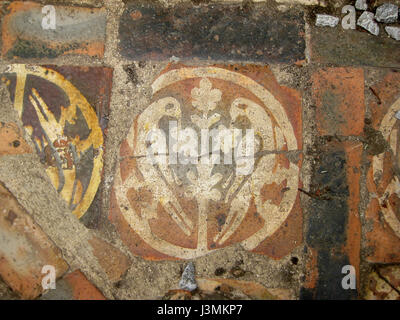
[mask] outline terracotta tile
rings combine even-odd
[[[104,144],[104,136],[107,132],[107,127],[112,81],[112,69],[92,67],[52,66],[36,66],[15,64],[10,66],[8,72],[2,75],[3,81],[7,84],[14,107],[17,111],[25,129],[31,137],[37,152],[54,186],[69,206],[72,212],[79,218],[89,211],[88,216],[95,220],[99,215],[98,210],[91,210],[90,207],[97,193],[101,180],[103,164]]]
[[[94,236],[89,242],[93,249],[93,252],[102,267],[106,272],[110,280],[114,282],[119,280],[126,271],[130,265],[129,258],[125,255],[119,250],[110,244]]]
[[[302,215],[298,197],[299,175],[302,160],[301,153],[301,97],[297,91],[279,85],[268,67],[234,65],[230,66],[190,67],[178,64],[170,64],[153,83],[153,99],[148,108],[135,119],[126,139],[122,142],[120,152],[121,161],[116,171],[111,199],[110,219],[116,224],[123,239],[134,253],[147,259],[188,259],[204,255],[214,250],[240,243],[246,249],[278,259],[286,255],[302,242]],[[157,128],[169,133],[169,119],[176,120],[181,130],[192,127],[198,134],[191,143],[198,144],[197,153],[201,155],[201,129],[224,128],[255,129],[257,162],[249,169],[249,174],[239,175],[236,165],[227,164],[222,156],[220,164],[214,166],[200,163],[183,164],[178,157],[177,165],[171,164],[173,150],[166,165],[160,165],[159,169],[148,162],[146,155],[145,140],[150,129]],[[168,150],[175,144],[171,138]],[[225,152],[233,149],[226,147]]]
[[[326,68],[317,70],[312,77],[312,91],[313,101],[316,107],[316,112],[317,128],[320,135],[361,135],[363,132],[365,108],[364,99],[364,75],[362,69],[350,68]]]
[[[397,170],[399,164],[398,145],[399,120],[394,117],[395,113],[400,110],[400,74],[393,72],[389,72],[371,89],[376,93],[377,100],[371,100],[369,106],[372,112],[372,123],[365,132],[371,164],[367,179],[367,186],[370,193],[370,202],[366,211],[366,218],[368,227],[365,232],[366,238],[367,260],[371,262],[388,263],[400,262],[400,220],[398,186],[399,180]]]
[[[218,61],[224,60],[237,61],[248,61],[270,63],[293,63],[305,60],[305,27],[303,14],[295,9],[288,9],[283,12],[271,6],[253,3],[243,5],[242,3],[231,4],[211,3],[198,6],[189,6],[185,3],[167,7],[151,2],[128,1],[120,21],[119,32],[119,47],[122,55],[132,60],[168,60],[174,56],[187,61],[195,58]]]
[[[359,212],[360,194],[361,157],[363,144],[359,142],[346,141],[342,142],[331,142],[320,145],[314,168],[311,189],[308,193],[312,198],[306,221],[306,236],[308,264],[300,299],[350,299],[357,298],[360,285],[360,259],[361,237],[361,224]],[[344,276],[341,269],[348,264],[354,267],[356,272],[356,289],[344,290],[341,283]]]
[[[85,55],[93,57],[102,57],[104,54],[104,47],[106,27],[106,13],[104,9],[93,8],[58,6],[54,6],[56,18],[55,30],[43,29],[42,22],[45,16],[42,12],[43,5],[34,2],[26,1],[13,1],[6,9],[7,14],[3,17],[1,26],[2,32],[2,56],[9,59],[16,58],[54,58],[62,55],[73,54]],[[90,29],[90,34],[86,31]]]
[[[100,290],[95,287],[85,276],[79,269],[73,272],[66,275],[63,279],[68,285],[72,291],[72,296],[70,297],[74,300],[107,300],[103,295]]]
[[[27,143],[23,137],[22,133],[19,127],[14,123],[6,123],[0,122],[0,156],[7,155],[11,155],[31,153],[33,152],[31,148]]]
[[[0,182],[0,238],[1,242],[0,249],[0,275],[7,284],[24,299],[33,299],[43,292],[42,284],[42,280],[45,275],[42,272],[42,268],[46,265],[50,265],[55,266],[56,278],[67,272],[68,266],[63,259],[60,251],[40,228],[32,219],[26,211],[18,203],[15,197]]]

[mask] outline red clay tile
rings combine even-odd
[[[266,6],[262,3],[254,3],[250,5],[239,3],[203,3],[198,6],[189,6],[184,3],[166,7],[155,2],[126,1],[126,5],[120,20],[119,31],[119,50],[124,57],[135,61],[148,60],[168,60],[173,57],[177,57],[183,60],[191,60],[197,58],[206,60],[211,59],[215,61],[227,60],[239,62],[246,61],[269,63],[294,63],[305,59],[305,37],[304,14],[295,9],[289,8],[283,12],[270,5]],[[274,31],[279,27],[279,32]]]
[[[136,118],[127,137],[122,143],[120,151],[121,160],[116,172],[111,199],[110,219],[116,224],[122,237],[133,253],[148,259],[188,259],[204,255],[214,250],[241,243],[246,249],[278,259],[286,255],[302,242],[302,215],[298,197],[299,175],[301,157],[297,151],[302,149],[301,132],[301,97],[297,91],[280,86],[268,68],[257,66],[233,66],[191,67],[170,64],[153,83],[153,98],[149,107]],[[214,167],[200,163],[188,165],[182,163],[159,166],[159,170],[148,163],[145,145],[146,134],[153,128],[160,128],[167,132],[169,120],[176,120],[180,129],[193,128],[198,135],[191,143],[201,144],[200,129],[219,128],[222,124],[226,128],[254,129],[259,153],[254,168],[250,175],[235,175],[235,166],[222,163]]]
[[[31,148],[27,143],[23,137],[20,128],[14,123],[4,123],[0,122],[0,156],[7,155],[11,155],[31,153],[33,152]]]
[[[313,101],[316,107],[316,112],[317,128],[320,135],[361,135],[363,132],[365,108],[364,101],[364,75],[362,69],[352,68],[324,68],[316,71],[312,77],[312,89]]]
[[[96,237],[91,238],[88,243],[92,246],[93,252],[103,269],[104,269],[110,280],[114,282],[119,280],[126,271],[130,265],[130,262],[127,256],[110,244]]]
[[[312,188],[317,190],[309,193],[313,197],[306,222],[308,258],[306,272],[301,295],[301,299],[348,299],[357,297],[360,286],[360,259],[361,237],[361,224],[359,212],[360,194],[361,163],[363,147],[363,143],[350,141],[339,142],[331,141],[320,146],[318,164],[314,169]],[[355,290],[345,290],[341,287],[342,269],[346,264],[355,267],[357,285]],[[331,284],[327,287],[329,280]]]
[[[56,19],[55,29],[43,29],[42,22],[45,16],[42,12],[43,5],[34,2],[26,1],[13,1],[6,9],[7,14],[3,17],[1,26],[2,34],[2,58],[54,58],[61,55],[74,54],[85,55],[93,57],[103,57],[106,27],[106,13],[104,9],[93,8],[58,6],[54,6]],[[86,31],[90,29],[90,34]]]
[[[398,170],[399,160],[399,144],[400,120],[396,119],[395,113],[400,110],[400,75],[395,72],[388,72],[372,89],[377,99],[370,102],[372,124],[370,129],[365,132],[371,147],[369,147],[371,164],[367,179],[367,184],[370,195],[370,202],[366,211],[367,223],[369,227],[366,231],[367,260],[371,262],[388,263],[400,262],[400,198]]]
[[[68,204],[72,212],[80,218],[88,211],[99,188],[103,167],[104,137],[106,133],[112,82],[112,69],[97,67],[49,66],[35,66],[19,64],[10,65],[8,72],[2,75],[2,79],[7,85],[10,93],[10,97],[26,131],[30,134],[36,150],[54,186]]]
[[[18,203],[15,197],[0,183],[0,238],[1,242],[0,249],[0,275],[7,284],[24,299],[31,299],[35,298],[42,293],[42,280],[45,275],[41,273],[44,265],[53,265],[55,268],[57,278],[67,271],[68,266],[62,258],[60,251],[51,241],[23,208]]]
[[[68,284],[72,291],[72,299],[77,300],[106,300],[106,299],[99,289],[94,286],[85,276],[79,269],[73,272],[66,275],[63,279]]]

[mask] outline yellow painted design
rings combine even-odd
[[[29,75],[40,77],[52,83],[62,89],[69,98],[70,105],[61,110],[60,120],[58,122],[43,99],[35,89],[28,93],[28,98],[36,110],[41,126],[51,142],[60,141],[75,147],[78,157],[86,151],[92,146],[96,150],[96,154],[93,158],[93,169],[87,190],[84,192],[83,187],[80,181],[76,181],[76,163],[68,163],[66,152],[68,147],[57,148],[52,145],[57,151],[59,157],[63,160],[61,167],[65,180],[63,187],[59,192],[62,197],[68,204],[77,205],[73,212],[78,218],[82,217],[90,206],[98,189],[100,183],[103,166],[103,135],[99,125],[97,116],[94,110],[83,95],[67,80],[62,75],[51,69],[42,67],[17,64],[9,66],[7,72],[16,74],[17,78],[15,92],[14,107],[18,112],[21,119],[24,107],[23,103],[24,99],[26,80]],[[71,124],[74,124],[76,120],[76,110],[79,107],[90,131],[88,138],[81,141],[79,135],[67,141],[65,136],[63,136],[64,128],[67,121]],[[60,181],[59,170],[55,164],[48,163],[49,166],[46,171],[56,189],[59,189]],[[33,128],[28,124],[24,127],[32,137]],[[48,146],[48,141],[44,140],[44,147],[43,152]],[[43,116],[46,115],[47,119]]]

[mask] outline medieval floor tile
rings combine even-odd
[[[374,272],[369,275],[368,280],[366,292],[363,299],[370,300],[400,300],[400,294],[388,283],[375,272]]]
[[[314,168],[311,190],[308,195],[312,196],[311,204],[308,210],[306,222],[307,233],[305,237],[309,259],[309,267],[306,273],[306,277],[301,294],[301,299],[349,299],[358,297],[361,236],[361,224],[358,208],[360,200],[360,166],[362,151],[362,142],[332,142],[320,145],[316,159],[317,164]],[[356,288],[350,289],[343,288],[342,283],[343,276],[342,270],[345,265],[354,266],[355,272]]]
[[[59,250],[19,204],[13,195],[0,183],[0,275],[5,282],[17,293],[24,299],[33,299],[43,292],[42,283],[43,276],[42,272],[43,266],[50,265],[54,266],[57,278],[67,271],[68,266],[63,259]]]
[[[68,274],[59,280],[56,284],[56,289],[47,291],[40,299],[43,300],[106,300],[106,299],[99,289],[94,286],[85,276],[79,269],[73,272]]]
[[[344,30],[339,26],[336,28],[328,28],[312,27],[310,44],[311,62],[316,63],[323,63],[334,64],[338,66],[364,66],[387,67],[392,67],[396,68],[400,67],[400,56],[394,53],[400,51],[400,42],[388,37],[382,29],[380,37],[375,36],[367,32],[362,32],[358,30]]]
[[[116,170],[111,198],[110,219],[116,224],[123,239],[134,253],[147,259],[189,259],[202,256],[212,251],[239,243],[246,249],[278,259],[288,254],[302,242],[302,212],[300,207],[298,191],[300,183],[299,173],[301,166],[301,98],[297,91],[279,85],[268,67],[250,66],[204,66],[190,67],[178,64],[170,64],[153,83],[153,99],[149,106],[135,119],[129,132],[120,149],[120,162]]]
[[[360,135],[363,133],[365,109],[364,98],[364,74],[362,69],[350,68],[324,68],[316,71],[312,77],[312,91],[315,107],[316,105],[317,128],[320,135]]]
[[[197,6],[178,5],[171,8],[160,7],[156,2],[145,3],[138,1],[129,1],[120,21],[120,50],[124,56],[133,60],[167,60],[173,57],[184,59],[198,58],[202,59],[265,62],[281,62],[292,63],[305,59],[304,19],[302,12],[290,9],[284,12],[278,10],[272,6],[266,6],[262,4],[208,4]]]
[[[398,265],[393,265],[389,266],[386,266],[380,267],[378,271],[380,276],[386,280],[395,290],[400,291],[400,266]]]
[[[72,54],[80,54],[95,57],[102,57],[104,53],[104,47],[106,27],[106,13],[104,9],[93,8],[58,6],[45,6],[38,3],[27,1],[12,1],[5,10],[6,14],[1,21],[2,39],[2,56],[9,59],[16,58],[54,58],[61,55]]]
[[[94,236],[89,242],[93,249],[94,254],[110,279],[111,281],[115,282],[119,280],[126,271],[130,265],[128,257],[121,252],[116,248],[110,244]]]
[[[370,155],[371,164],[367,179],[367,184],[370,195],[370,202],[366,212],[366,219],[369,227],[366,231],[367,260],[371,262],[388,263],[400,262],[400,195],[398,171],[399,161],[399,128],[400,122],[395,115],[400,109],[400,73],[389,71],[372,89],[378,99],[370,101],[371,117],[371,125],[366,129],[367,140],[369,144],[368,150]]]
[[[90,207],[98,191],[102,175],[104,147],[104,137],[107,127],[112,79],[112,69],[92,67],[50,66],[35,66],[16,64],[10,66],[8,72],[2,75],[3,81],[7,84],[12,102],[26,130],[32,139],[38,154],[54,186],[69,205],[72,212],[79,218],[87,213],[89,221],[95,220],[99,214],[98,210],[91,210]]]
[[[27,144],[19,127],[14,123],[4,123],[0,122],[0,156],[7,155],[11,155],[31,153],[33,152],[32,148]]]

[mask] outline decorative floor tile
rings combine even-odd
[[[399,176],[399,142],[400,122],[396,113],[400,111],[400,74],[396,72],[387,72],[384,78],[371,88],[378,99],[370,103],[370,107],[372,112],[372,123],[368,131],[372,146],[369,150],[371,157],[371,167],[368,174],[368,189],[370,193],[370,202],[366,212],[366,218],[371,227],[366,232],[368,255],[367,259],[372,262],[389,263],[400,262],[400,216],[399,205],[400,201]]]
[[[7,84],[11,99],[25,128],[29,134],[54,186],[68,204],[70,208],[77,217],[82,217],[89,208],[97,192],[101,178],[103,165],[104,141],[103,133],[106,128],[112,77],[112,70],[105,68],[64,67],[46,66],[33,66],[17,64],[10,66],[8,72],[2,75],[2,80]]]
[[[311,61],[317,63],[333,64],[339,66],[363,66],[390,67],[400,68],[400,56],[392,53],[400,51],[400,42],[393,40],[386,36],[381,36],[377,37],[365,32],[361,32],[357,30],[344,30],[339,27],[333,29],[329,28],[323,28],[313,27],[311,31],[311,39],[310,43]]]
[[[120,161],[115,175],[110,217],[117,225],[123,238],[134,253],[149,259],[191,259],[237,243],[249,250],[279,258],[287,254],[302,242],[302,218],[298,195],[298,188],[300,184],[301,148],[301,102],[299,93],[295,90],[279,86],[268,67],[246,66],[225,66],[189,67],[181,65],[171,65],[152,83],[153,97],[151,104],[135,119],[129,132],[120,149]],[[218,142],[223,132],[232,134],[225,140],[209,149],[213,128]],[[254,138],[253,155],[241,152],[249,136]],[[209,156],[215,149],[220,156],[219,161],[217,155]],[[253,136],[247,134],[249,129],[253,129]]]
[[[0,122],[0,156],[5,155],[12,155],[19,154],[32,153],[33,151],[27,143],[23,137],[20,128],[16,124],[11,122],[7,123]]]

